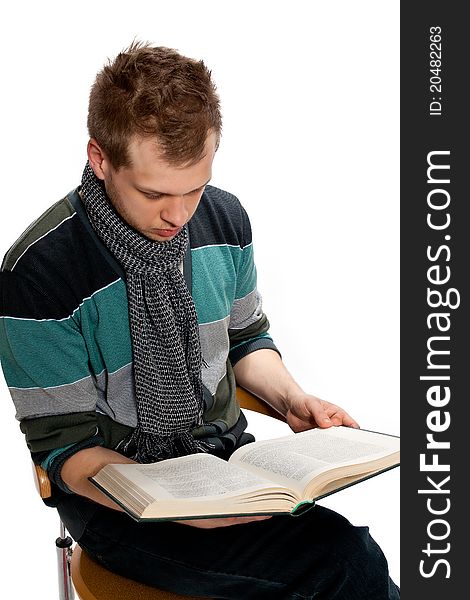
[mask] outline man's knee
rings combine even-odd
[[[338,533],[334,545],[331,549],[332,553],[336,558],[341,575],[343,591],[336,597],[341,598],[350,598],[382,600],[395,600],[399,598],[399,590],[390,578],[387,561],[382,550],[369,533],[369,528],[354,526],[348,523]],[[350,586],[355,588],[355,593],[351,595]]]

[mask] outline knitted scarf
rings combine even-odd
[[[81,181],[81,194],[90,222],[100,239],[121,264],[126,274],[130,327],[133,351],[133,360],[137,414],[137,428],[119,445],[119,450],[141,463],[155,462],[167,458],[209,450],[206,444],[193,438],[191,430],[202,424],[203,398],[201,375],[202,362],[197,317],[193,300],[179,268],[188,244],[188,234],[185,227],[173,239],[163,242],[151,241],[132,228],[118,215],[107,196],[103,182],[97,178],[87,162]]]

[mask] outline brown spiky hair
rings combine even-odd
[[[95,138],[115,169],[131,166],[128,148],[131,140],[137,136],[155,138],[156,148],[168,163],[175,166],[182,166],[198,162],[203,156],[205,143],[208,133],[214,131],[219,141],[222,125],[219,100],[210,72],[203,62],[183,56],[173,49],[153,46],[147,43],[135,41],[112,61],[109,61],[97,75],[90,93],[88,117],[88,131],[91,138]]]

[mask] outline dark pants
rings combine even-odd
[[[183,594],[217,599],[256,600],[267,599],[298,600],[302,599],[355,600],[397,600],[400,596],[399,589],[389,577],[387,562],[380,548],[369,534],[367,527],[355,527],[339,514],[317,505],[299,517],[275,516],[268,520],[214,529],[200,529],[174,522],[137,523],[125,514],[102,507],[76,496],[69,496],[57,507],[66,527],[74,538],[90,556],[110,570],[153,586]]]

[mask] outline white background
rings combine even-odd
[[[260,287],[273,336],[289,369],[306,390],[345,407],[365,428],[399,435],[399,2],[364,1],[216,2],[101,1],[16,3],[3,10],[0,41],[2,51],[0,252],[2,256],[23,230],[50,205],[78,184],[85,161],[87,100],[96,70],[135,39],[172,47],[194,58],[203,59],[211,70],[221,97],[224,121],[222,143],[215,160],[213,183],[237,195],[251,216]],[[3,465],[2,506],[3,589],[11,589],[14,597],[48,600],[56,597],[55,549],[58,521],[54,510],[44,507],[34,488],[29,456],[3,378],[0,383],[1,454]],[[338,494],[321,502],[345,515],[355,524],[368,526],[387,556],[393,579],[399,584],[399,468]],[[250,416],[253,431],[263,437],[284,433]]]

